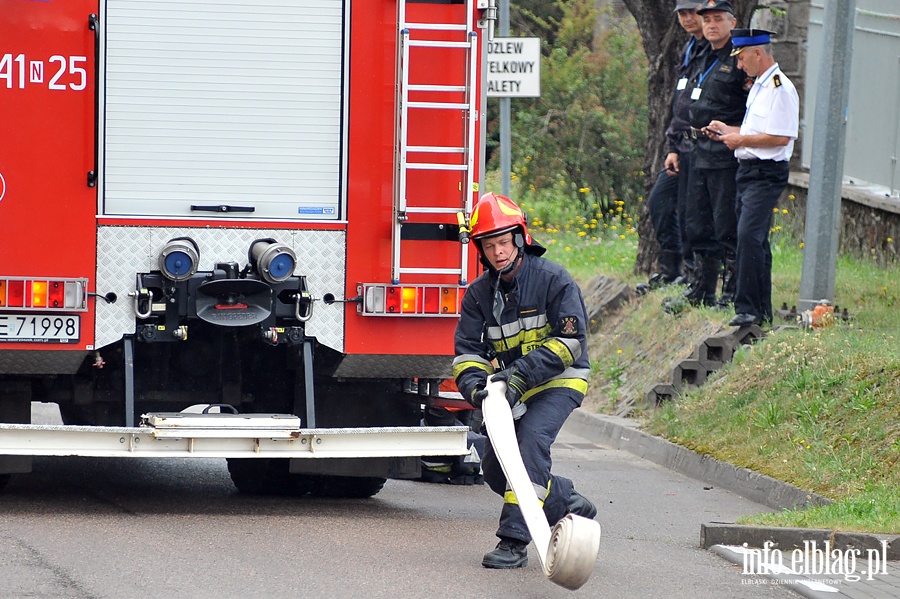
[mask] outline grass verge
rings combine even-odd
[[[888,268],[842,256],[837,263],[836,303],[849,310],[851,320],[820,329],[780,329],[752,347],[737,351],[734,361],[712,375],[706,384],[659,409],[629,410],[644,419],[647,429],[676,443],[741,467],[746,467],[834,499],[834,504],[806,510],[791,510],[743,518],[742,523],[775,526],[791,526],[900,534],[900,334],[895,313],[900,302],[900,267]],[[638,408],[647,385],[662,381],[677,359],[686,357],[703,336],[726,327],[731,314],[708,309],[692,309],[674,317],[662,311],[659,304],[668,289],[646,294],[608,322],[591,340],[593,379],[586,406],[597,410],[620,411],[630,402]],[[598,235],[578,235],[580,222],[557,224],[538,223],[534,232],[549,249],[548,257],[565,265],[581,281],[602,273],[634,284],[641,279],[631,273],[637,237],[605,230]],[[797,304],[803,245],[777,231],[773,232],[773,303]]]

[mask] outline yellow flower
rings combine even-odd
[[[779,211],[776,206],[776,208],[773,208],[773,212],[777,214]]]
[[[886,241],[889,243],[893,243],[893,239],[890,237],[888,237]]]
[[[786,209],[782,209],[782,214],[788,214],[788,210]]]
[[[794,194],[790,194],[788,197],[788,199],[792,201],[796,199]]]
[[[579,190],[580,193],[586,193],[590,192],[590,188],[588,187],[583,187],[579,188]]]
[[[579,237],[583,237],[587,235],[586,234],[584,231],[579,231],[578,234]]]
[[[625,239],[625,235],[623,234],[619,236],[621,240],[622,238],[623,240]]]
[[[571,248],[568,246],[566,246],[565,249],[566,252],[571,251]]]
[[[799,244],[799,248],[802,249],[804,246],[805,245],[804,242],[800,242]]]
[[[617,354],[621,354],[624,352],[620,349],[618,349],[617,352]]]

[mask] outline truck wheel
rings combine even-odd
[[[319,476],[316,481],[316,485],[312,492],[315,496],[337,498],[355,498],[360,499],[372,497],[382,490],[386,481],[386,478],[376,477],[323,476]]]
[[[262,495],[306,495],[311,489],[295,476],[289,473],[289,459],[280,458],[228,458],[227,462],[229,474],[234,484],[240,492],[249,494]]]

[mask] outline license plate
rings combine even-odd
[[[68,343],[77,342],[80,338],[80,315],[41,315],[19,314],[0,314],[0,342],[29,342],[52,343]]]

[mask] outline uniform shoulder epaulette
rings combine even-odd
[[[782,85],[780,77],[780,75],[776,74],[773,77],[773,84],[775,88],[779,87]]]

